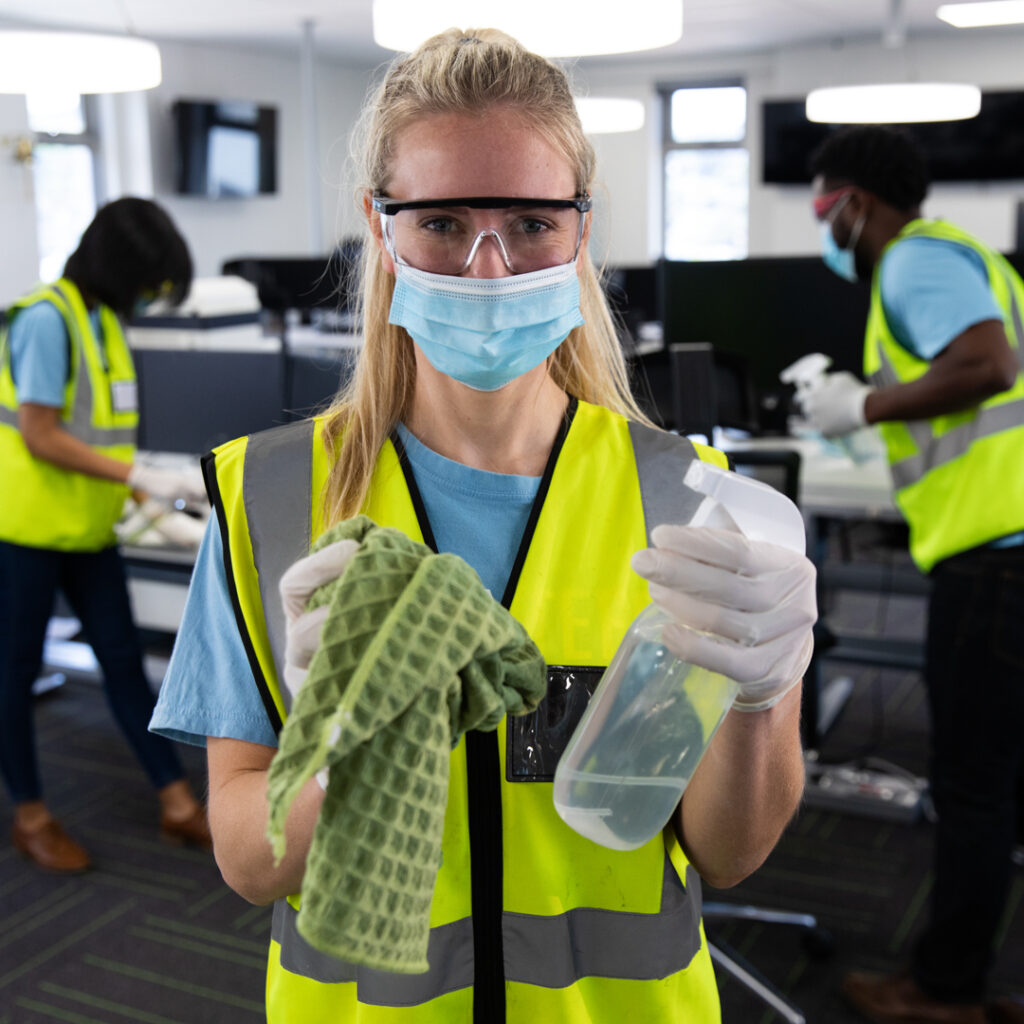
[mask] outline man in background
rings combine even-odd
[[[1024,1022],[1024,1002],[1008,996],[986,1004],[986,984],[994,953],[994,942],[1007,901],[1024,797],[1024,313],[1024,283],[1000,254],[952,224],[920,217],[928,182],[923,156],[907,134],[882,126],[860,126],[834,132],[813,157],[813,210],[821,226],[823,259],[840,277],[872,283],[864,354],[865,383],[847,372],[829,374],[801,400],[807,421],[827,436],[839,436],[873,423],[882,435],[892,472],[896,503],[909,524],[911,554],[919,568],[931,577],[925,676],[931,719],[930,784],[938,817],[930,914],[905,971],[887,977],[853,971],[843,979],[844,995],[870,1020],[972,1024]]]

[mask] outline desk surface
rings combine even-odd
[[[810,514],[893,519],[898,520],[902,518],[893,501],[891,476],[887,461],[881,452],[863,462],[855,462],[834,445],[816,439],[783,437],[741,439],[724,435],[715,437],[715,445],[725,451],[758,450],[787,450],[799,452],[801,456],[800,505],[802,510]]]

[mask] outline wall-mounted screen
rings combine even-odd
[[[177,100],[172,107],[175,130],[175,187],[179,194],[221,198],[244,198],[277,191],[277,113],[276,108],[238,100],[211,101]]]
[[[919,142],[925,153],[931,178],[935,182],[1011,180],[1024,179],[1024,91],[983,92],[980,113],[975,117],[967,120],[913,124],[902,126]],[[806,184],[810,181],[809,161],[814,150],[837,126],[807,121],[804,99],[766,101],[763,105],[763,155],[762,180],[767,183]]]

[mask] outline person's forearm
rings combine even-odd
[[[240,770],[226,779],[215,789],[211,783],[209,810],[216,860],[226,883],[243,898],[255,904],[264,905],[300,891],[307,858],[324,793],[316,779],[310,779],[300,792],[290,810],[285,827],[286,847],[281,863],[275,865],[272,848],[266,836],[268,809],[266,796],[267,770]]]
[[[726,717],[687,788],[675,820],[681,843],[701,877],[717,888],[733,886],[754,871],[764,861],[795,812],[803,791],[804,771],[799,732],[800,686],[794,687],[776,706],[760,712],[731,711]]]
[[[132,464],[112,458],[103,454],[76,438],[58,424],[44,429],[22,430],[22,435],[31,454],[38,459],[48,462],[62,469],[125,484]]]
[[[914,421],[960,412],[971,408],[1011,387],[1018,372],[1016,358],[1006,342],[1001,323],[994,321],[984,321],[970,328],[951,342],[945,351],[935,358],[922,376],[910,382],[880,388],[868,394],[864,407],[865,418],[869,424],[890,421]]]

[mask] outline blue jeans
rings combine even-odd
[[[926,679],[932,724],[930,781],[938,815],[934,859],[935,880],[928,923],[915,948],[910,970],[921,988],[940,1000],[975,1003],[983,998],[996,934],[1007,903],[1012,877],[1011,855],[1018,836],[1024,792],[1024,547],[1002,549],[978,549],[947,559],[932,571],[934,587],[929,606]]]
[[[0,542],[0,771],[15,803],[42,799],[32,718],[32,685],[40,669],[46,628],[58,589],[62,590],[84,631],[102,670],[106,697],[117,722],[154,787],[160,788],[185,776],[173,744],[147,730],[155,701],[144,674],[141,645],[132,619],[122,559],[114,547],[95,553],[60,552]]]

